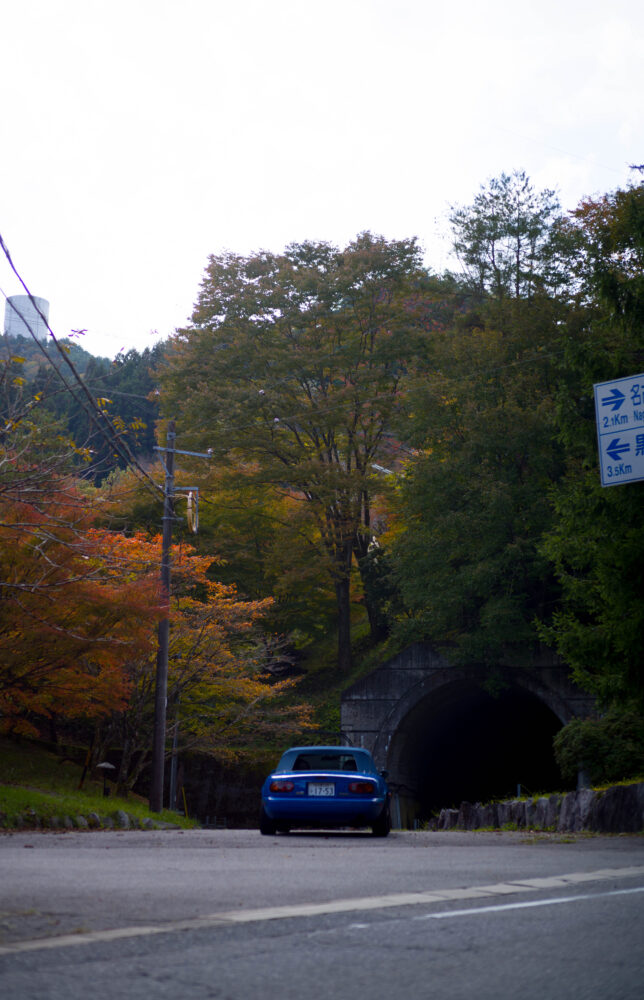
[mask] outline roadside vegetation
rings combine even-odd
[[[119,810],[133,819],[188,828],[198,825],[195,820],[173,811],[165,810],[161,813],[151,813],[144,798],[133,794],[124,799],[116,795],[113,781],[107,781],[108,796],[104,796],[104,780],[87,774],[80,789],[83,766],[63,753],[55,752],[28,738],[18,740],[0,737],[0,828],[8,829],[18,827],[53,828],[51,820],[58,819],[58,828],[63,830],[66,817],[76,826],[78,817],[98,816],[103,826],[105,820],[113,823]]]

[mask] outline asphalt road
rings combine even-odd
[[[253,831],[19,833],[0,835],[0,993],[15,1000],[96,997],[251,998],[391,998],[397,995],[440,998],[561,998],[615,1000],[640,1000],[644,994],[644,837],[395,832],[384,841],[360,834],[306,835],[266,838]]]

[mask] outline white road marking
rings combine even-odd
[[[625,895],[644,892],[644,886],[631,889],[616,890],[600,893],[591,893],[583,895],[560,897],[522,902],[501,904],[493,906],[480,907],[421,915],[413,918],[416,922],[432,919],[442,919],[458,917],[471,916],[521,909],[555,905],[608,897]]]
[[[245,923],[398,907],[456,900],[476,899],[555,888],[561,888],[584,883],[638,877],[644,877],[644,866],[633,866],[625,868],[602,869],[591,872],[572,873],[559,876],[529,879],[479,886],[367,897],[236,911],[225,911],[196,918],[153,925],[133,926],[17,942],[0,946],[0,955],[94,944],[122,939]],[[550,905],[590,898],[586,895],[550,899],[428,914],[413,919],[443,918],[532,906]],[[596,895],[614,895],[622,893],[644,891],[642,888],[615,891]]]

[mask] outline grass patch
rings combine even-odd
[[[75,761],[46,749],[37,743],[23,739],[19,743],[0,737],[0,825],[6,828],[14,828],[21,825],[34,826],[50,822],[54,816],[73,818],[94,813],[103,818],[121,810],[140,820],[147,818],[188,828],[198,825],[195,821],[168,810],[158,813],[150,812],[146,800],[132,793],[126,798],[103,795],[103,782],[87,776],[82,789],[78,788],[83,767]]]
[[[611,788],[628,786],[640,783],[644,781],[644,775],[621,780],[608,783],[609,784],[599,784],[591,786],[593,791],[600,793],[604,793]]]

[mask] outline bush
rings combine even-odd
[[[555,758],[565,780],[574,780],[580,768],[585,771],[593,785],[601,784],[638,777],[644,774],[644,718],[635,712],[612,710],[599,718],[573,719],[557,733],[553,742]]]

